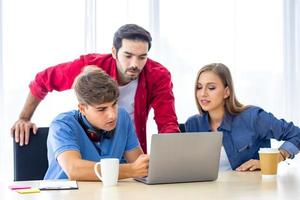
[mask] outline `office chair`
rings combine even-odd
[[[49,128],[47,127],[38,128],[36,136],[33,133],[31,129],[30,136],[30,140],[28,145],[18,146],[20,145],[13,140],[14,154],[14,181],[37,180],[41,180],[44,176],[48,167],[47,152],[47,139]]]
[[[185,124],[184,123],[180,123],[179,126],[180,132],[184,133],[185,131]]]

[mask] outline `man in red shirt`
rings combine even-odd
[[[70,89],[76,77],[86,65],[95,65],[102,69],[114,79],[118,82],[120,93],[119,106],[124,108],[130,115],[135,125],[136,131],[142,148],[145,153],[147,149],[146,134],[146,123],[150,109],[154,108],[154,116],[158,129],[158,133],[166,133],[179,132],[177,117],[175,112],[174,97],[172,90],[173,86],[170,72],[161,64],[148,58],[148,51],[150,50],[152,38],[149,32],[140,26],[133,24],[126,24],[118,29],[114,36],[112,50],[112,54],[93,54],[83,55],[79,58],[73,61],[60,64],[48,68],[38,73],[35,78],[30,84],[30,92],[19,117],[11,129],[11,134],[20,145],[28,144],[29,138],[29,131],[32,127],[34,133],[38,128],[30,120],[35,110],[41,101],[48,93],[54,90],[59,91]]]

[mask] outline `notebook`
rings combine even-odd
[[[63,179],[58,179],[56,180],[44,180],[40,182],[39,189],[42,190],[69,190],[78,189],[78,186],[76,181],[74,181]]]
[[[147,184],[177,183],[182,182],[211,181],[216,180],[218,176],[220,156],[220,152],[222,144],[222,132],[198,132],[196,133],[184,133],[162,134],[156,134],[152,135],[148,176],[146,177],[134,179]]]

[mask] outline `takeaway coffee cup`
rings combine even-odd
[[[259,153],[260,163],[262,178],[275,178],[277,174],[277,170],[279,155],[279,150],[274,148],[260,148]]]
[[[102,182],[104,186],[112,186],[117,184],[119,173],[119,159],[115,158],[104,158],[106,159],[101,159],[100,162],[96,163],[94,166],[94,170],[97,176]],[[101,172],[99,172],[99,169],[98,164],[99,166],[100,164]]]

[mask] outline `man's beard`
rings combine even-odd
[[[128,72],[136,74],[136,76],[131,76],[129,75],[127,76],[129,80],[136,80],[138,77],[141,71],[141,70],[136,67],[131,67],[127,69],[126,68],[125,74]]]

